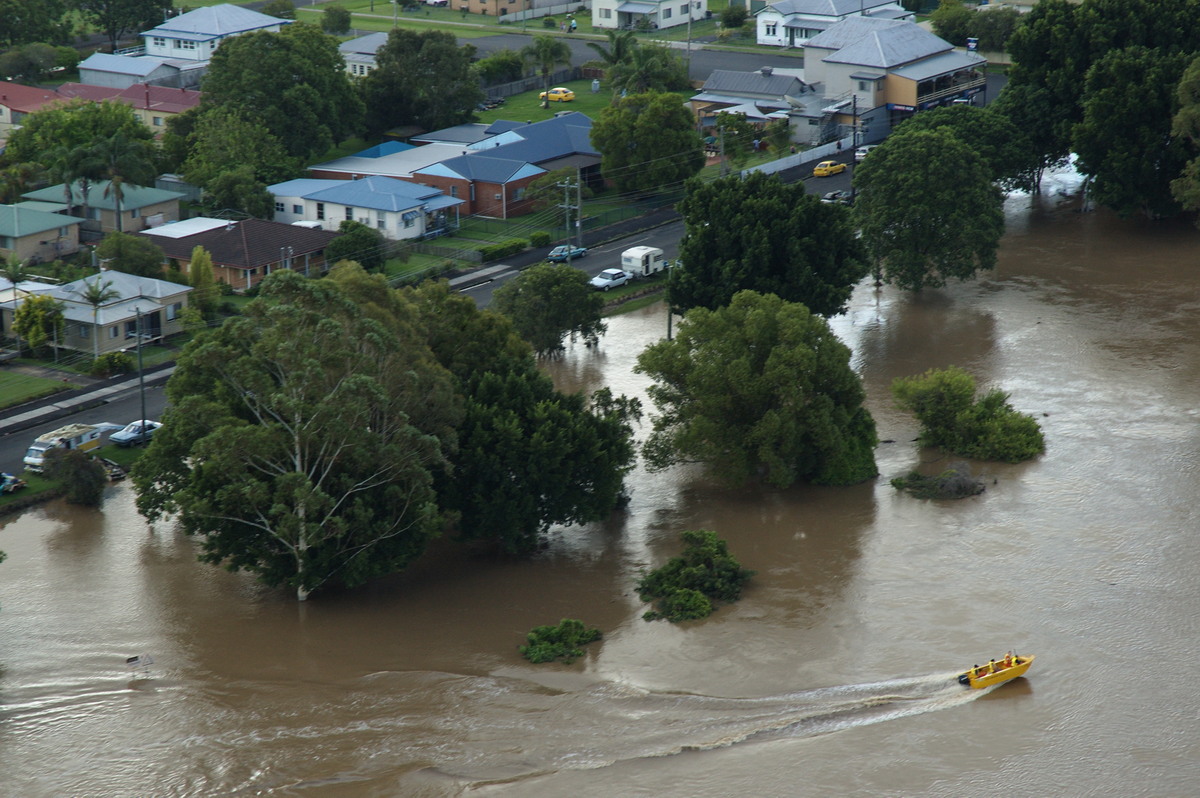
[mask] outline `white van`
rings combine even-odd
[[[91,425],[83,424],[71,424],[41,435],[32,443],[23,460],[26,469],[38,473],[43,471],[46,453],[54,448],[77,449],[87,452],[100,446],[102,433],[120,427],[112,424]]]
[[[856,163],[864,160],[871,150],[879,145],[865,145],[856,149],[854,156]]]

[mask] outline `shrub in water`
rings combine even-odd
[[[657,601],[656,609],[643,616],[648,620],[664,618],[673,622],[705,617],[714,611],[713,601],[733,602],[740,598],[742,588],[755,572],[744,568],[728,553],[727,543],[710,530],[684,531],[681,536],[685,545],[684,552],[648,574],[636,586],[642,601]]]
[[[584,653],[580,647],[600,639],[602,634],[598,628],[589,629],[578,619],[563,619],[558,626],[540,626],[533,629],[527,636],[528,644],[518,647],[522,656],[533,663],[544,663],[559,660],[569,664]]]

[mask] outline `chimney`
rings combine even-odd
[[[229,232],[233,231],[235,223],[231,220],[228,220],[225,229],[228,233]]]
[[[773,73],[773,67],[765,66],[760,69],[761,74],[765,77],[770,77]]]

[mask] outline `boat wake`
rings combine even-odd
[[[761,698],[729,698],[648,691],[610,683],[579,693],[542,695],[535,714],[529,706],[509,706],[514,725],[476,724],[461,750],[434,765],[439,772],[478,783],[511,781],[555,770],[601,768],[625,760],[661,756],[769,740],[804,738],[953,707],[975,699],[985,691],[968,691],[957,684],[954,671],[919,677],[796,692]],[[555,731],[551,739],[524,725],[526,721]],[[518,694],[508,694],[522,704]]]

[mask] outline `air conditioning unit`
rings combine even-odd
[[[370,222],[369,221],[369,217],[358,217],[358,222],[364,225],[369,226]]]
[[[494,195],[494,200],[501,200],[502,198],[502,194],[498,193]]]

